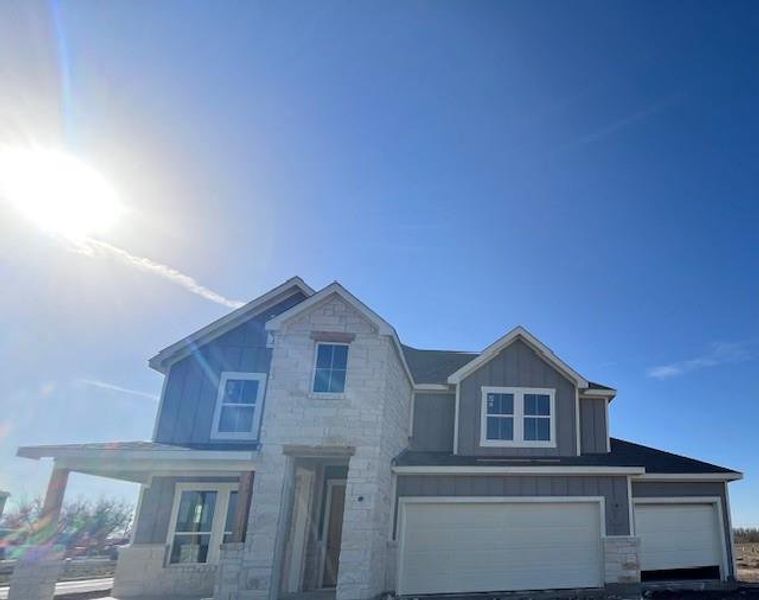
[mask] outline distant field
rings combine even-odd
[[[736,558],[738,574],[738,580],[746,582],[759,583],[759,543],[736,543]]]

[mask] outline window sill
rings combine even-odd
[[[339,394],[333,393],[323,393],[311,392],[307,395],[310,399],[321,400],[342,400],[346,399],[346,393],[340,393]]]
[[[551,441],[547,442],[515,441],[509,441],[503,440],[499,441],[491,440],[493,441],[481,440],[480,443],[480,447],[487,448],[527,448],[525,449],[534,448],[556,448],[557,444]]]

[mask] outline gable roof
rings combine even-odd
[[[616,438],[611,438],[611,452],[602,454],[586,454],[574,456],[528,459],[513,457],[473,456],[455,455],[449,452],[436,452],[405,450],[395,458],[396,466],[471,467],[518,466],[547,467],[568,466],[611,467],[643,467],[646,474],[673,475],[687,474],[696,475],[724,475],[726,479],[740,477],[740,472],[731,469]]]
[[[404,370],[410,382],[414,385],[414,379],[406,360],[402,345],[394,328],[380,316],[351,293],[338,282],[334,281],[305,300],[269,320],[266,324],[266,329],[270,331],[278,331],[285,322],[312,308],[332,295],[337,295],[376,326],[379,334],[389,336],[393,341]]]
[[[298,276],[289,279],[285,282],[246,304],[173,344],[161,350],[148,361],[149,366],[157,371],[165,374],[168,367],[185,357],[196,347],[207,343],[228,332],[279,300],[283,300],[295,293],[300,292],[307,298],[316,292]]]
[[[445,384],[449,375],[476,358],[478,354],[474,352],[417,349],[403,344],[403,350],[415,381],[418,384]]]
[[[495,357],[505,348],[518,339],[523,341],[534,350],[545,360],[551,364],[576,384],[580,388],[589,388],[589,381],[583,377],[557,356],[544,344],[522,326],[518,326],[513,329],[486,348],[483,352],[451,374],[447,379],[448,384],[457,384],[468,375]]]

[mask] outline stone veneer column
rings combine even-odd
[[[339,569],[339,577],[336,596],[337,600],[366,600],[376,597],[384,591],[385,577],[385,559],[387,540],[388,523],[385,514],[385,491],[380,483],[384,480],[379,470],[390,468],[389,464],[380,463],[379,448],[362,447],[357,449],[349,464],[346,492]]]
[[[63,549],[54,544],[61,510],[69,475],[69,469],[54,467],[50,478],[42,508],[42,514],[38,522],[34,525],[35,537],[45,540],[37,546],[28,546],[15,565],[10,581],[9,600],[50,600],[54,597],[55,585],[64,568]]]
[[[292,498],[293,466],[291,458],[283,454],[281,445],[269,445],[263,450],[254,481],[247,536],[241,552],[237,546],[225,545],[221,558],[220,571],[216,583],[214,597],[218,600],[277,600],[283,551]]]
[[[605,581],[608,588],[615,589],[622,591],[626,589],[637,591],[641,582],[640,563],[640,538],[635,536],[611,536],[603,538]]]
[[[17,561],[10,579],[9,600],[52,600],[56,584],[64,569],[63,555],[61,550],[55,550],[49,547],[30,547],[22,558]]]

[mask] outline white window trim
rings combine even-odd
[[[226,371],[221,373],[214,413],[213,422],[210,439],[239,440],[250,440],[257,439],[263,404],[267,377],[265,373],[242,372]],[[219,429],[223,401],[226,384],[228,380],[247,380],[259,382],[253,417],[252,430],[244,432],[220,432]]]
[[[175,483],[175,489],[170,524],[167,540],[168,552],[166,560],[168,567],[181,567],[190,564],[218,564],[220,553],[220,547],[223,541],[224,530],[229,503],[230,493],[239,490],[239,483]],[[186,491],[217,491],[217,498],[213,520],[207,560],[205,563],[170,563],[176,529],[177,519],[182,493]]]
[[[350,344],[342,342],[317,341],[314,347],[313,364],[311,372],[311,378],[309,384],[309,395],[312,397],[330,399],[341,399],[345,398],[345,393],[348,383],[348,363],[350,359]],[[346,374],[343,392],[318,392],[313,389],[316,381],[316,372],[319,347],[324,345],[337,346],[345,346],[348,350],[346,357]]]
[[[551,388],[504,387],[483,386],[480,410],[480,447],[487,447],[550,448],[557,447],[556,434],[555,389]],[[514,411],[513,415],[514,425],[514,440],[487,440],[487,396],[491,393],[514,394]],[[549,396],[550,408],[550,440],[524,440],[524,398],[524,394],[544,394]]]

